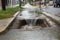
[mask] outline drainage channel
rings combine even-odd
[[[46,19],[36,19],[38,20],[35,19],[33,19],[33,23],[34,21],[35,20],[37,21],[34,23],[30,24],[30,23],[32,19],[21,20],[15,19],[17,20],[14,20],[13,24],[8,28],[10,29],[14,29],[27,30],[34,30],[47,29],[54,29],[59,25],[56,24],[48,18],[46,16]],[[28,24],[27,22],[28,20]],[[26,22],[26,20],[27,20],[27,21]]]

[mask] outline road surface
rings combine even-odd
[[[48,12],[54,15],[59,15],[60,17],[60,8],[55,8],[52,6],[50,6],[46,8],[45,7],[44,11]]]

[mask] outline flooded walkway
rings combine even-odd
[[[39,15],[39,17],[37,16],[37,14],[31,11],[29,12],[30,9],[28,10],[25,9],[24,11],[22,12],[23,14],[22,14],[23,17],[21,17],[20,15],[17,16],[16,20],[13,22],[13,24],[10,26],[8,31],[0,35],[0,40],[60,40],[60,32],[59,29],[56,28],[56,29],[49,29],[47,28],[47,29],[40,29],[39,27],[41,26],[25,25],[26,23],[25,22],[22,22],[25,26],[24,26],[23,27],[21,26],[22,24],[21,24],[21,19],[23,19],[27,21],[26,19],[29,19],[31,21],[32,18],[35,20],[35,19],[39,19],[41,17],[45,18],[45,16],[44,15]],[[46,22],[44,22],[43,24],[46,24]],[[35,30],[32,29],[37,28]],[[28,23],[30,24],[31,22]],[[32,21],[33,23],[35,23]],[[26,29],[26,28],[28,28]],[[21,29],[23,29],[21,30]],[[42,19],[42,18],[41,18]],[[40,21],[41,22],[41,21]],[[21,25],[20,25],[21,24]],[[42,25],[43,26],[43,25]],[[47,27],[48,27],[48,26]]]
[[[13,29],[11,30],[5,34],[4,35],[0,35],[0,40],[59,40],[60,36],[59,38],[60,35],[60,32],[57,30],[46,30],[34,31],[22,31],[18,29]]]

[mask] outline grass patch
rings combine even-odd
[[[14,14],[18,11],[19,11],[19,7],[16,7],[12,8],[7,8],[6,11],[4,11],[0,10],[0,19],[3,19],[13,17]]]
[[[42,12],[35,12],[38,14],[42,14]]]

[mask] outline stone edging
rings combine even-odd
[[[46,12],[43,12],[43,14],[47,16],[49,18],[56,23],[60,25],[60,18],[54,15],[50,14]]]
[[[19,11],[15,13],[11,19],[11,21],[9,21],[7,25],[5,25],[7,26],[3,28],[0,32],[1,33],[5,31],[13,21],[19,13],[21,11]]]

